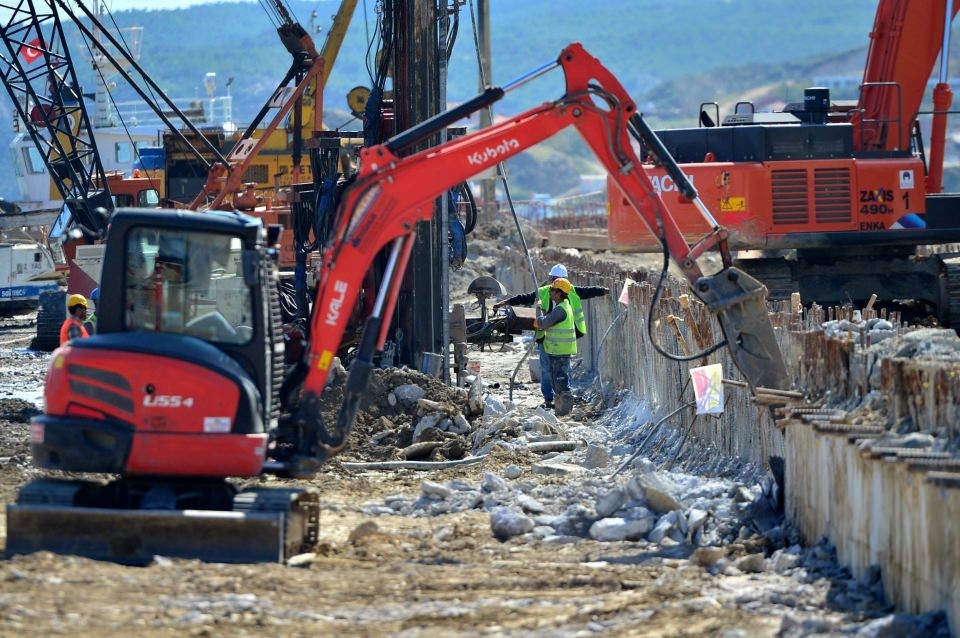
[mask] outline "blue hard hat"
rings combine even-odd
[[[90,299],[95,302],[98,302],[99,298],[100,291],[99,286],[92,291],[90,295]]]

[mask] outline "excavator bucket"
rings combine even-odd
[[[739,269],[729,267],[715,274],[699,278],[695,285],[696,293],[716,314],[735,362],[743,375],[752,388],[790,389],[791,384],[766,306],[767,289],[757,280]]]
[[[281,562],[292,555],[309,550],[315,543],[318,532],[319,498],[317,493],[298,490],[255,490],[242,492],[235,497],[233,510],[160,510],[81,507],[68,503],[38,502],[29,495],[39,493],[53,493],[49,486],[56,481],[42,479],[26,486],[27,498],[19,497],[18,503],[7,505],[7,528],[6,557],[42,551],[73,555],[130,565],[147,565],[157,556],[230,563]]]

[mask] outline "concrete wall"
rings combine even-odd
[[[798,366],[797,383],[812,397],[834,396],[833,405],[847,406],[833,411],[828,421],[814,414],[786,413],[786,504],[788,517],[811,542],[825,536],[836,545],[839,559],[859,578],[871,567],[879,565],[887,597],[899,608],[913,612],[946,609],[955,636],[960,630],[960,457],[956,452],[957,413],[960,406],[956,333],[945,330],[916,330],[901,336],[894,347],[864,347],[852,338],[828,338],[820,331],[797,331],[791,336],[805,354]],[[930,433],[937,441],[933,448],[902,448],[890,433]],[[926,352],[931,354],[914,358],[899,356],[903,352]],[[869,396],[879,397],[875,404],[865,404],[857,399]]]
[[[794,424],[787,428],[786,463],[786,505],[788,518],[800,528],[808,542],[827,536],[836,547],[839,560],[859,579],[871,566],[880,566],[885,593],[897,607],[915,613],[938,609],[947,610],[953,632],[957,634],[960,612],[960,482],[901,458],[870,455],[861,450],[848,434],[819,432],[810,424]]]

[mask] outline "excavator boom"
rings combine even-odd
[[[362,150],[359,176],[341,198],[332,242],[325,254],[312,321],[304,395],[295,419],[307,431],[318,427],[302,455],[333,455],[344,445],[358,397],[365,389],[374,350],[380,350],[385,339],[385,323],[395,303],[395,290],[411,248],[417,223],[433,217],[433,202],[442,192],[571,126],[576,128],[623,190],[637,212],[687,277],[695,293],[717,314],[735,360],[751,386],[786,388],[789,380],[766,310],[764,287],[746,274],[729,267],[724,232],[697,196],[696,192],[637,112],[636,105],[616,78],[578,43],[565,47],[556,64],[562,67],[566,77],[566,93],[559,100],[540,105],[509,120],[406,157],[399,157],[398,151],[499,98],[508,89],[492,89],[449,112],[443,113],[383,144]],[[347,397],[333,432],[322,427],[317,409],[333,358],[338,350],[363,278],[374,256],[392,242],[391,256],[382,290],[366,326],[347,384]],[[644,172],[631,144],[639,139],[653,148],[713,230],[701,241],[690,247]],[[720,249],[727,267],[716,275],[704,276],[695,260],[709,249]]]

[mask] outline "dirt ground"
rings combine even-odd
[[[588,538],[561,544],[520,537],[498,542],[491,532],[490,514],[480,509],[432,516],[370,515],[368,506],[392,495],[420,496],[422,481],[478,483],[485,472],[501,473],[507,464],[517,464],[525,473],[540,459],[535,455],[494,451],[483,463],[439,471],[349,471],[336,461],[308,483],[322,492],[321,543],[312,554],[301,556],[297,566],[208,564],[157,557],[149,567],[130,567],[43,552],[0,561],[0,636],[303,636],[336,635],[379,636],[495,635],[762,636],[837,635],[806,630],[869,619],[884,612],[884,604],[869,600],[853,605],[836,597],[846,584],[836,577],[811,579],[800,597],[796,580],[777,574],[714,574],[688,560],[692,549],[682,544],[666,547],[645,541],[597,542]],[[31,331],[31,315],[0,323],[0,497],[9,504],[19,486],[40,474],[29,465],[28,418],[42,406],[35,399],[49,356],[24,350]],[[507,401],[509,376],[524,347],[514,343],[503,350],[470,353],[480,364],[490,393]],[[513,396],[521,411],[532,411],[541,398],[525,373]],[[356,448],[345,452],[345,459],[377,459]],[[540,483],[562,485],[566,477],[539,477]]]

